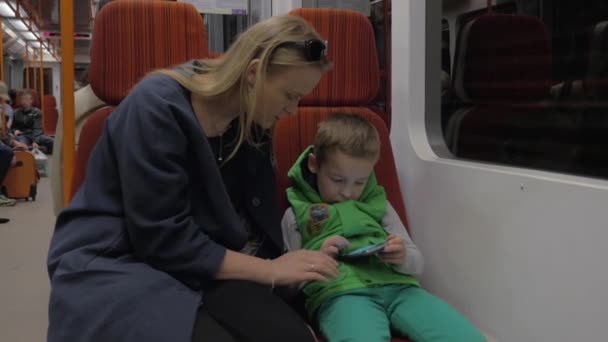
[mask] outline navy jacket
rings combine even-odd
[[[226,249],[239,250],[245,245],[247,235],[224,187],[217,163],[191,106],[189,92],[168,76],[153,75],[140,82],[107,120],[102,134],[90,157],[84,182],[69,206],[58,218],[48,257],[48,269],[52,286],[49,310],[48,342],[163,341],[190,342],[196,313],[205,284],[212,281],[223,259]],[[246,153],[250,161],[241,176],[251,180],[244,191],[249,199],[247,206],[253,221],[268,237],[277,253],[283,249],[269,142],[267,138],[260,149],[245,144],[238,153]]]

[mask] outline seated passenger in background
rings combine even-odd
[[[335,114],[319,125],[314,145],[304,151],[288,173],[295,185],[286,191],[291,208],[283,216],[282,227],[286,247],[289,251],[300,249],[319,250],[342,261],[339,266],[340,277],[325,283],[316,281],[303,285],[308,315],[316,319],[322,332],[329,341],[390,341],[392,331],[416,341],[485,341],[484,337],[462,316],[447,304],[420,288],[416,276],[422,272],[423,257],[409,236],[397,213],[388,201],[384,190],[377,182],[373,170],[380,155],[380,139],[375,127],[365,119],[353,114]],[[342,253],[385,242],[385,248],[377,254],[351,259],[344,258]]]
[[[80,132],[85,122],[99,109],[107,105],[97,97],[89,83],[88,74],[88,69],[81,77],[80,83],[81,87],[74,94],[74,102],[75,110],[74,114],[75,128],[75,146],[77,150],[79,145]],[[54,140],[54,152],[52,157],[50,174],[53,202],[53,211],[57,216],[63,208],[63,199],[64,195],[63,176],[63,123],[62,114],[58,118]],[[111,0],[101,0],[97,2],[96,13],[100,11]]]
[[[16,165],[16,160],[14,156],[13,149],[0,141],[0,184],[3,182],[8,172],[9,168]],[[0,193],[0,206],[13,206],[16,204],[16,200],[8,198]],[[10,221],[4,218],[0,218],[0,223],[6,223]]]
[[[0,81],[0,102],[3,104],[4,108],[4,114],[6,117],[6,121],[8,129],[10,129],[12,125],[13,115],[13,109],[10,104],[9,104],[11,100],[9,95],[8,93],[8,89],[6,85],[3,81]]]
[[[27,90],[21,95],[20,99],[22,107],[15,111],[13,117],[12,132],[15,136],[17,140],[29,146],[36,148],[42,147],[43,152],[52,154],[54,139],[44,135],[42,120],[42,113],[39,109],[32,106],[33,102],[33,93]]]

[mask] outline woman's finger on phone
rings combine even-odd
[[[315,269],[313,270],[323,275],[328,276],[332,278],[336,278],[340,275],[337,267],[338,263],[332,258],[326,256],[326,258],[320,259],[317,262],[314,266]]]

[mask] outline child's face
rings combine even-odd
[[[21,98],[21,106],[26,109],[28,109],[32,107],[33,101],[32,97],[29,95],[22,95]]]
[[[374,168],[375,161],[365,158],[352,157],[339,151],[335,151],[330,153],[322,165],[319,165],[314,154],[310,154],[308,160],[308,166],[310,171],[317,175],[317,183],[320,195],[322,200],[327,203],[334,203],[359,199]]]

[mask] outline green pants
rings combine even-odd
[[[392,331],[399,336],[406,336],[414,342],[479,342],[486,341],[485,337],[469,322],[460,314],[445,302],[418,287],[397,285],[357,290],[332,298],[321,306],[318,313],[320,329],[329,342],[380,342],[390,341]]]

